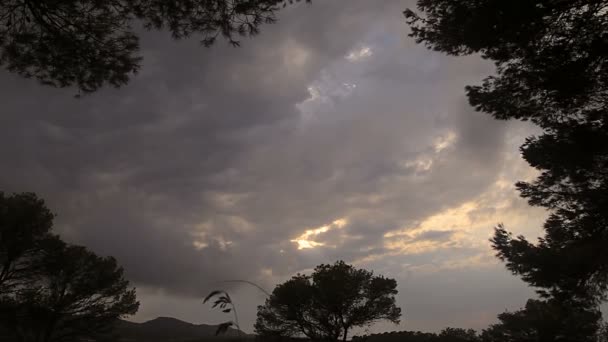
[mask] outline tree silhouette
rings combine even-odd
[[[453,328],[449,327],[444,329],[438,334],[437,339],[440,342],[476,342],[481,341],[476,331],[472,329]]]
[[[341,261],[331,265],[318,265],[310,276],[298,274],[286,282],[277,286],[263,306],[259,306],[255,329],[258,334],[265,336],[288,336],[303,335],[315,340],[346,340],[351,329],[371,324],[379,320],[387,320],[398,324],[402,310],[395,305],[396,280],[380,276],[374,276],[372,272],[356,268]]]
[[[536,245],[521,237],[514,238],[501,226],[492,240],[499,257],[507,262],[507,268],[537,288],[542,296],[572,297],[591,303],[601,301],[606,293],[608,278],[608,258],[604,250],[608,242],[608,128],[608,59],[608,1],[604,0],[515,0],[511,1],[491,0],[474,1],[418,0],[417,11],[405,10],[405,16],[412,29],[411,36],[432,49],[454,55],[478,54],[496,64],[496,74],[488,77],[479,85],[465,87],[469,100],[476,109],[490,114],[499,119],[530,120],[544,130],[541,135],[528,138],[520,150],[529,164],[540,171],[540,176],[532,182],[518,182],[517,187],[530,204],[547,208],[552,213],[544,225],[544,235]]]
[[[45,342],[81,340],[87,338],[98,338],[110,332],[117,319],[136,312],[140,303],[136,302],[135,290],[129,288],[129,282],[124,279],[122,269],[117,264],[115,259],[110,257],[102,258],[89,251],[85,247],[69,245],[57,239],[45,247],[46,261],[40,271],[32,281],[15,291],[14,295],[2,297],[0,304],[1,324],[7,329],[20,341]]]
[[[13,340],[33,342],[71,341],[97,337],[103,333],[108,332],[118,318],[135,313],[138,308],[134,289],[129,289],[129,282],[124,279],[123,271],[112,257],[102,258],[89,251],[84,247],[67,244],[51,232],[54,216],[42,200],[32,193],[7,195],[0,193],[0,331],[10,333]]]
[[[25,193],[9,195],[0,192],[0,295],[5,293],[26,282],[39,267],[43,255],[39,252],[43,249],[46,240],[53,238],[50,232],[54,216],[45,205],[44,201],[32,193]]]
[[[168,30],[176,40],[198,34],[204,46],[212,45],[220,35],[233,45],[239,45],[238,36],[250,36],[258,33],[261,24],[275,22],[275,12],[295,0],[110,0],[104,1],[84,0],[36,1],[8,0],[0,3],[0,63],[10,71],[25,77],[33,77],[45,84],[57,87],[75,86],[84,93],[92,92],[107,84],[117,87],[127,84],[131,75],[139,70],[141,59],[137,37],[132,26],[143,24],[146,29]]]
[[[494,62],[497,68],[495,76],[487,77],[481,86],[470,86],[466,88],[471,103],[478,109],[502,119],[529,119],[542,126],[568,119],[591,119],[606,101],[606,84],[608,80],[608,65],[605,60],[608,43],[605,37],[608,31],[606,9],[608,1],[602,0],[515,0],[511,1],[489,0],[475,1],[417,0],[418,13],[410,9],[404,12],[412,31],[410,35],[430,48],[453,55],[464,55],[476,53]]]
[[[524,309],[514,312],[504,312],[498,316],[500,323],[492,325],[482,333],[482,342],[537,342],[552,341],[575,342],[596,342],[596,333],[599,329],[601,314],[599,310],[586,308],[576,305],[572,306],[556,300],[543,301],[537,300],[528,300]]]

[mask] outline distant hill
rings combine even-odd
[[[164,317],[160,317],[143,323],[138,323],[121,320],[117,321],[112,334],[112,341],[129,342],[201,342],[205,341],[220,342],[253,342],[255,336],[246,334],[235,329],[230,328],[227,332],[219,336],[214,336],[218,325],[194,324],[182,321],[174,318]],[[7,332],[0,329],[0,342],[12,342],[16,340]],[[99,341],[104,341],[107,339],[102,339]]]
[[[161,317],[142,323],[138,323],[121,320],[117,324],[114,331],[121,341],[146,342],[176,342],[202,340],[219,340],[224,341],[234,339],[240,336],[249,339],[253,339],[253,335],[248,335],[242,332],[239,336],[239,331],[235,329],[229,329],[226,333],[219,336],[214,336],[218,325],[194,324],[182,321],[174,318],[165,317]]]

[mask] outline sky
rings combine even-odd
[[[438,331],[447,326],[480,329],[496,321],[497,313],[521,308],[534,293],[519,279],[509,273],[495,256],[488,241],[496,224],[503,222],[509,230],[534,238],[538,235],[547,212],[527,205],[514,188],[515,181],[534,178],[535,172],[520,157],[518,147],[536,130],[528,124],[512,121],[499,121],[472,109],[465,98],[464,85],[477,84],[493,72],[493,65],[474,56],[456,58],[429,51],[409,38],[402,12],[412,1],[372,0],[335,0],[293,5],[279,13],[277,24],[263,26],[260,35],[243,41],[239,49],[220,42],[210,48],[201,47],[197,39],[174,41],[167,32],[141,32],[143,67],[127,86],[117,89],[108,88],[75,100],[75,89],[53,89],[0,70],[0,151],[5,164],[0,170],[0,189],[6,192],[35,191],[57,215],[54,228],[65,240],[86,246],[98,254],[115,256],[139,294],[140,310],[131,320],[140,322],[166,315],[195,323],[218,323],[231,318],[202,304],[202,299],[211,289],[226,288],[238,304],[243,329],[251,333],[257,307],[266,297],[254,287],[222,281],[237,279],[253,281],[270,290],[296,273],[309,273],[316,265],[341,260],[397,280],[403,317],[399,326],[382,322],[369,328],[369,332],[400,330]]]

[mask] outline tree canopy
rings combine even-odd
[[[52,250],[46,250],[50,260],[45,264],[42,272],[27,286],[20,289],[14,297],[6,298],[2,306],[12,331],[21,339],[43,342],[60,341],[73,341],[82,338],[93,338],[109,333],[117,319],[136,312],[139,305],[136,299],[135,290],[129,288],[129,282],[124,279],[122,268],[118,267],[115,258],[101,258],[83,247],[68,245],[58,240]]]
[[[46,241],[54,238],[50,233],[54,216],[46,206],[43,200],[39,198],[33,193],[24,193],[7,195],[0,191],[0,295],[25,282],[38,269],[41,262],[41,253]]]
[[[239,45],[239,36],[250,36],[258,33],[260,25],[276,21],[275,13],[278,9],[298,0],[177,0],[173,1],[151,0],[110,0],[106,1],[84,0],[37,1],[7,0],[0,3],[0,64],[10,71],[25,77],[34,77],[44,84],[60,87],[74,86],[84,93],[92,92],[107,84],[116,87],[125,85],[131,76],[139,70],[142,58],[139,54],[139,46],[136,28],[142,26],[147,29],[168,30],[174,38],[179,39],[197,35],[203,45],[208,46],[214,43],[218,37],[222,37],[235,46]]]
[[[473,1],[417,0],[417,10],[406,9],[405,16],[412,29],[411,36],[428,47],[452,55],[478,54],[496,64],[496,73],[484,79],[481,85],[466,86],[467,97],[474,107],[499,119],[531,120],[543,130],[542,134],[527,139],[521,149],[524,159],[541,173],[533,182],[519,182],[516,186],[530,204],[547,208],[551,215],[544,225],[544,234],[536,245],[521,237],[514,238],[503,226],[498,228],[492,241],[495,249],[511,271],[538,288],[541,295],[595,302],[604,299],[608,280],[608,257],[604,251],[608,241],[608,114],[606,110],[608,102],[608,0],[515,0],[511,1],[491,0]]]
[[[472,329],[467,329],[447,327],[438,333],[434,333],[414,331],[400,331],[386,332],[379,334],[375,334],[363,336],[354,336],[352,340],[354,342],[480,342],[481,340],[479,335]]]
[[[449,327],[444,329],[438,334],[437,339],[440,342],[477,342],[480,340],[478,335],[476,331],[472,329],[468,329],[456,328]]]
[[[123,270],[112,257],[100,257],[83,247],[65,243],[58,236],[51,234],[53,214],[35,194],[27,193],[6,196],[0,192],[0,253],[2,265],[3,283],[0,293],[0,330],[6,331],[19,341],[46,342],[74,341],[86,338],[95,338],[110,331],[117,319],[136,312],[139,305],[136,300],[135,291],[124,278]]]
[[[595,342],[600,325],[601,313],[597,309],[576,305],[568,305],[561,301],[553,300],[546,301],[536,300],[528,300],[524,308],[515,312],[504,312],[498,316],[499,323],[492,325],[482,333],[482,342],[536,342],[553,341],[576,342]]]
[[[501,119],[529,119],[543,126],[564,120],[590,120],[602,111],[607,95],[605,90],[608,79],[608,66],[606,62],[608,19],[606,14],[607,0],[516,0],[510,1],[492,0],[470,1],[432,0],[418,0],[417,5],[418,12],[409,9],[404,12],[412,30],[411,36],[432,49],[454,55],[478,54],[494,62],[497,68],[496,75],[487,77],[481,85],[466,87],[470,101],[476,108]]]
[[[318,265],[310,276],[298,274],[286,282],[277,286],[263,306],[259,306],[255,330],[259,335],[292,336],[303,335],[315,340],[330,340],[347,339],[349,331],[354,327],[365,326],[380,320],[387,320],[398,324],[402,310],[395,305],[396,280],[379,276],[374,276],[372,272],[356,268],[341,261],[331,265]]]

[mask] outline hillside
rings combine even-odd
[[[229,331],[221,336],[214,336],[218,325],[194,324],[182,321],[174,318],[164,317],[160,317],[143,323],[138,323],[121,320],[117,324],[115,331],[122,341],[153,342],[170,342],[200,340],[228,340],[239,336],[239,332],[235,329],[229,329]],[[241,336],[247,336],[243,332]]]

